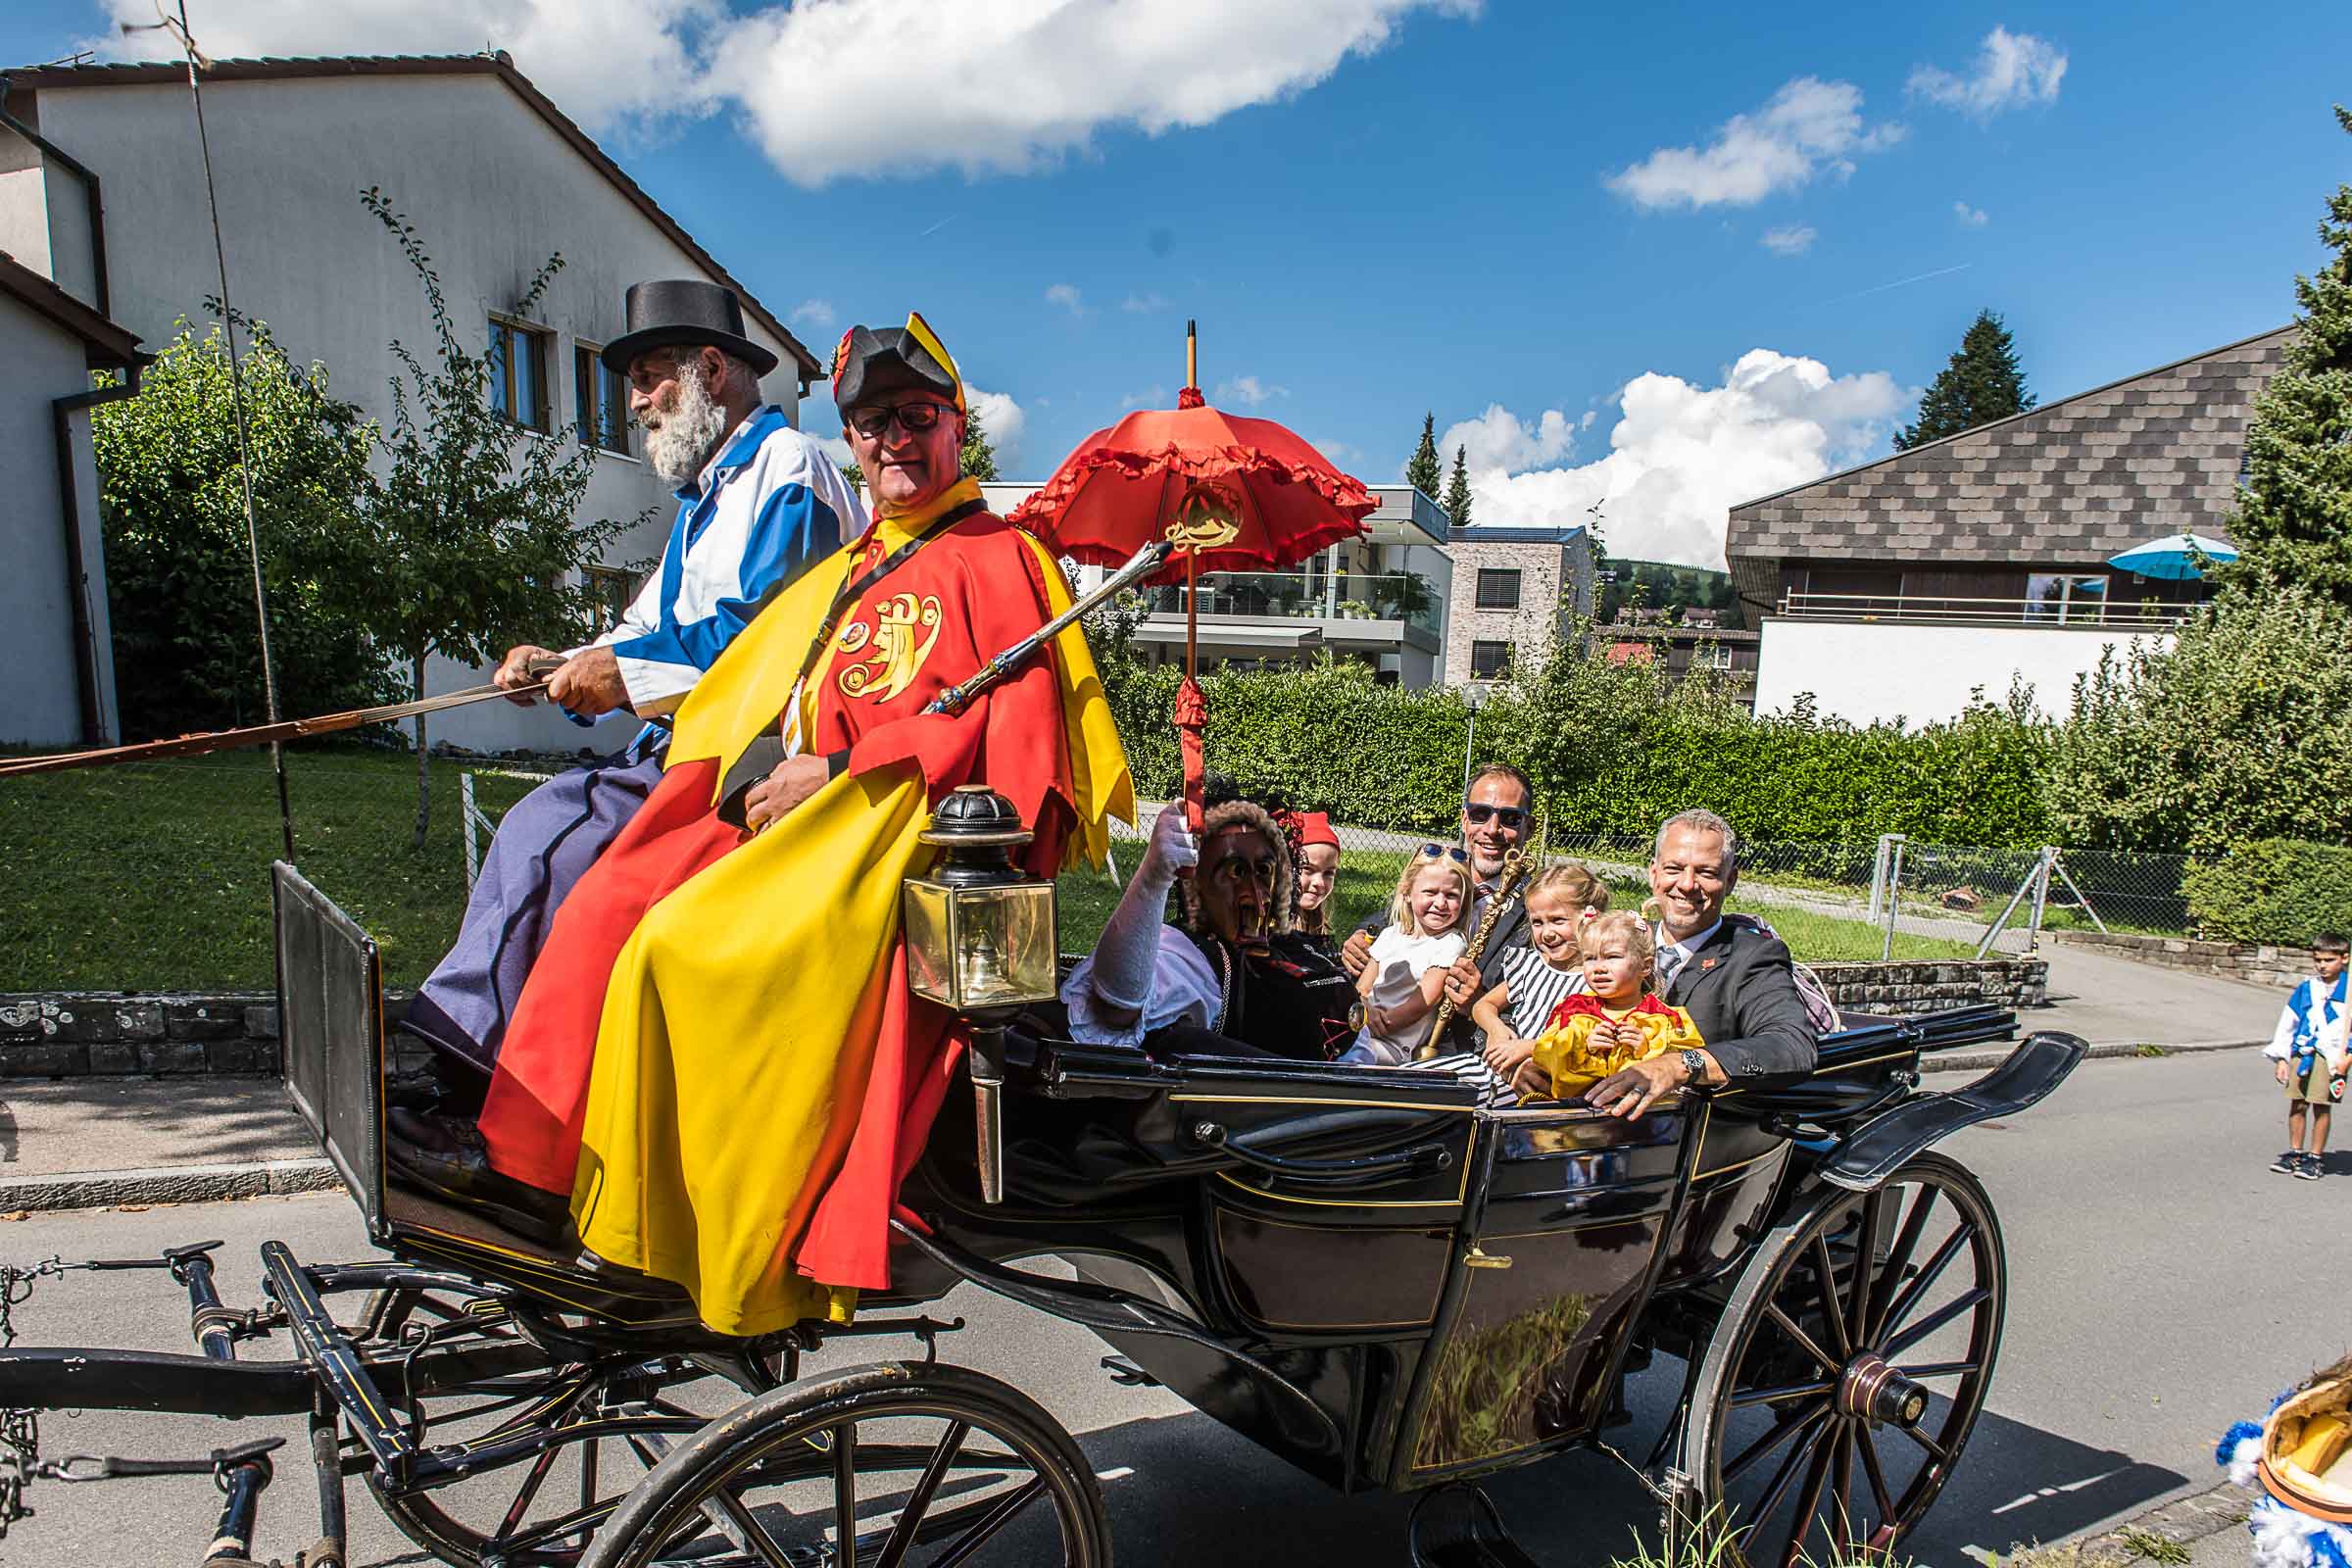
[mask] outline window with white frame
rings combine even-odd
[[[1482,568],[1478,570],[1476,588],[1476,608],[1482,610],[1516,610],[1521,602],[1521,570],[1514,568]]]
[[[1513,646],[1507,641],[1490,641],[1478,640],[1472,642],[1470,677],[1475,680],[1496,680],[1507,674]]]
[[[580,444],[626,457],[630,453],[627,403],[628,384],[624,376],[603,366],[600,347],[582,342],[575,347],[575,404]]]
[[[553,430],[552,389],[549,383],[549,346],[552,335],[543,328],[498,316],[489,317],[488,392],[492,410],[514,424],[545,433]]]
[[[642,586],[643,575],[623,568],[601,565],[583,567],[583,576],[592,600],[591,612],[594,634],[601,635],[616,626]]]

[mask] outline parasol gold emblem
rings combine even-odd
[[[1244,509],[1241,495],[1231,486],[1214,480],[1193,483],[1183,494],[1163,534],[1179,551],[1196,556],[1228,545],[1239,537]]]
[[[844,649],[866,652],[864,657],[840,672],[836,683],[847,698],[869,696],[877,702],[889,701],[906,690],[927,661],[937,640],[942,614],[938,598],[901,592],[877,603],[870,639],[853,634],[864,631],[863,622],[856,623],[842,637]]]

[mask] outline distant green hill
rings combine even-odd
[[[1733,628],[1741,624],[1738,603],[1728,573],[1720,571],[1611,557],[1605,568],[1615,579],[1597,586],[1596,615],[1603,624],[1618,620],[1620,612],[1629,607],[1651,609],[1713,609],[1726,612],[1720,623]]]

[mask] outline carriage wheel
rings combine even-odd
[[[1999,1343],[2006,1288],[2004,1245],[1989,1199],[1974,1175],[1949,1157],[1928,1152],[1905,1163],[1883,1187],[1866,1194],[1832,1192],[1771,1231],[1743,1271],[1707,1348],[1691,1396],[1680,1465],[1715,1515],[1697,1524],[1731,1528],[1748,1561],[1788,1568],[1801,1558],[1844,1564],[1886,1557],[1948,1481],[1984,1401]]]
[[[792,1384],[748,1400],[677,1447],[626,1499],[584,1561],[583,1568],[657,1568],[661,1565],[760,1565],[764,1568],[956,1568],[968,1562],[1107,1568],[1110,1555],[1107,1526],[1096,1481],[1074,1440],[1033,1399],[1002,1382],[953,1366],[890,1361]]]
[[[379,1505],[407,1537],[436,1558],[465,1568],[568,1568],[579,1561],[592,1535],[668,1447],[700,1428],[708,1416],[677,1406],[664,1396],[675,1384],[707,1376],[700,1366],[673,1367],[661,1358],[608,1357],[592,1363],[555,1362],[413,1397],[406,1389],[401,1349],[413,1348],[420,1364],[435,1355],[520,1340],[491,1298],[404,1289],[380,1294],[368,1303],[362,1347],[376,1362],[377,1384],[420,1446],[438,1446],[537,1431],[564,1433],[557,1446],[428,1491],[395,1493],[370,1469],[365,1477]],[[665,1422],[666,1430],[600,1438],[589,1424],[620,1414]]]

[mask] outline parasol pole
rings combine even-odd
[[[1197,682],[1197,574],[1198,547],[1187,547],[1187,646],[1186,678]],[[1187,328],[1187,372],[1185,386],[1197,389],[1199,385],[1197,320],[1188,318]]]

